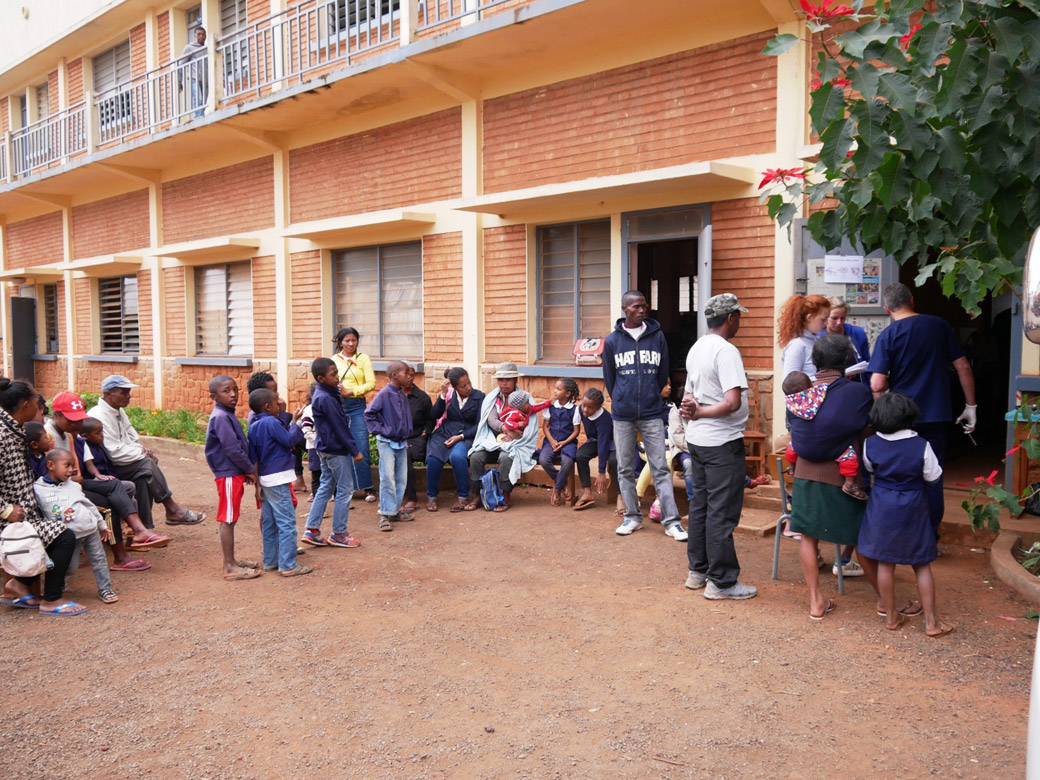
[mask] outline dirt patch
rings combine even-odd
[[[86,564],[71,580],[71,595],[91,608],[80,618],[53,618],[2,608],[4,674],[0,733],[6,778],[453,778],[926,777],[1017,777],[1023,774],[1029,680],[1036,625],[1022,618],[1030,606],[994,577],[983,554],[945,545],[935,567],[941,615],[959,624],[957,633],[943,641],[927,639],[919,618],[897,634],[884,630],[865,580],[847,580],[847,595],[839,599],[834,577],[823,578],[838,607],[823,623],[811,623],[795,545],[782,545],[780,580],[769,580],[773,538],[737,537],[745,580],[760,587],[760,597],[748,602],[711,602],[684,588],[686,549],[653,526],[624,539],[612,533],[617,519],[605,507],[579,512],[549,507],[546,492],[531,489],[508,514],[417,512],[417,522],[379,534],[373,505],[355,501],[349,528],[364,543],[357,550],[313,549],[302,558],[316,573],[288,581],[269,574],[251,582],[222,582],[216,524],[171,529],[175,544],[150,554],[152,572],[112,574],[121,602],[102,606]],[[204,465],[165,457],[163,465],[180,500],[213,513],[216,493]],[[239,530],[240,555],[259,556],[258,514],[247,500]],[[900,593],[910,594],[912,572],[899,572]]]

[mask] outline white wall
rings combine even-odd
[[[121,5],[124,0],[3,0],[0,4],[0,74],[18,63],[58,42],[72,31],[82,27],[106,12]]]

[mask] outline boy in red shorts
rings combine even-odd
[[[248,440],[234,412],[240,392],[234,379],[225,375],[219,375],[210,380],[209,391],[215,405],[208,422],[205,444],[206,461],[214,475],[218,494],[217,520],[219,524],[225,580],[244,580],[259,577],[262,572],[257,562],[236,559],[234,547],[234,531],[239,515],[245,485],[254,483],[255,468],[249,456]]]

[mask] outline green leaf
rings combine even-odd
[[[853,89],[860,93],[863,98],[871,99],[878,95],[879,75],[877,68],[870,63],[865,63],[856,68],[850,69],[848,73],[850,82]]]
[[[1008,16],[1000,16],[991,20],[990,27],[996,44],[995,51],[1007,58],[1011,62],[1017,60],[1025,48],[1025,41],[1028,35],[1022,24],[1015,18]]]
[[[948,47],[951,34],[951,26],[949,22],[938,23],[930,22],[924,24],[912,40],[911,48],[916,50],[915,63],[923,76],[929,77],[933,76],[936,70],[935,62],[945,54]]]
[[[785,34],[779,34],[767,42],[762,50],[761,54],[768,56],[778,56],[784,54],[798,44],[799,38],[795,35],[783,33]]]
[[[914,112],[917,102],[917,91],[912,84],[909,75],[904,73],[894,73],[890,72],[881,74],[878,81],[877,92],[888,101],[894,110],[899,111]]]
[[[812,94],[812,104],[809,112],[813,128],[817,133],[821,134],[831,122],[844,114],[845,106],[845,97],[843,89],[835,87],[829,83],[825,83]]]
[[[820,162],[830,169],[838,168],[847,158],[847,154],[851,147],[853,142],[852,123],[847,119],[843,118],[830,123],[819,137],[823,145],[819,156]]]
[[[919,158],[929,149],[934,139],[934,134],[929,126],[909,113],[896,113],[892,116],[891,125],[892,136],[896,139],[896,148],[912,152],[915,157]]]
[[[936,95],[935,106],[938,113],[946,113],[960,105],[966,95],[976,83],[978,75],[975,69],[978,63],[974,53],[965,40],[957,40],[948,52],[949,62],[941,71],[941,86]]]

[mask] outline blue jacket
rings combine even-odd
[[[613,332],[606,338],[602,357],[604,381],[612,401],[611,408],[613,419],[628,422],[661,417],[664,406],[661,392],[669,378],[669,356],[667,342],[658,322],[647,317],[645,331],[637,342],[623,328],[624,319],[619,319]]]
[[[408,398],[401,389],[387,383],[380,391],[364,411],[364,416],[369,433],[394,442],[404,442],[412,437],[412,414]]]
[[[294,470],[295,459],[292,449],[303,441],[303,433],[299,426],[293,423],[287,428],[279,418],[266,414],[255,415],[249,427],[248,441],[250,459],[257,463],[259,477]]]
[[[351,433],[348,419],[337,388],[330,388],[319,383],[312,398],[312,412],[316,436],[315,450],[333,455],[348,455],[352,457],[358,454],[359,450]]]
[[[582,414],[581,418],[586,437],[589,441],[593,441],[597,444],[598,462],[598,473],[603,474],[607,472],[609,457],[609,453],[616,450],[613,435],[612,415],[604,408],[601,414],[594,420]]]
[[[113,468],[107,450],[103,444],[89,444],[92,457],[92,461],[99,474],[104,475],[114,476]],[[82,436],[77,436],[74,442],[77,458],[81,463],[84,462],[85,448],[87,444],[85,440]]]
[[[221,478],[254,473],[253,463],[249,455],[249,445],[241,426],[232,409],[216,403],[208,421],[205,445],[205,456],[208,464],[215,478]]]

